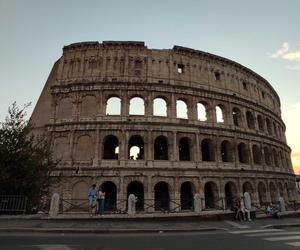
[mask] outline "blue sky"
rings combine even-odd
[[[279,94],[282,105],[283,118],[286,123],[288,142],[293,151],[294,166],[300,171],[300,135],[299,131],[300,117],[300,14],[300,1],[296,0],[255,0],[249,1],[235,0],[219,1],[167,0],[147,1],[141,0],[113,1],[39,0],[0,0],[0,82],[1,86],[0,99],[0,121],[4,119],[9,105],[15,100],[19,105],[32,101],[32,109],[35,104],[53,64],[61,55],[63,46],[74,42],[85,41],[124,40],[133,40],[144,41],[149,48],[172,48],[175,44],[209,52],[234,60],[253,70],[268,80]]]

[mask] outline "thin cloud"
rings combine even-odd
[[[282,59],[290,61],[296,62],[298,63],[296,65],[288,66],[287,68],[294,70],[300,70],[300,64],[298,64],[299,61],[300,63],[300,49],[290,49],[290,46],[288,42],[284,42],[282,45],[275,53],[271,54],[271,56],[269,57],[276,59]]]

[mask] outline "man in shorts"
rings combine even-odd
[[[96,197],[97,193],[96,184],[94,184],[89,188],[88,192],[88,196],[89,208],[89,215],[92,217],[97,205],[96,202]]]

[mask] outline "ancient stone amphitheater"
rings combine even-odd
[[[250,193],[253,203],[260,204],[268,202],[276,202],[280,195],[287,201],[295,201],[295,179],[290,158],[290,148],[286,145],[285,126],[281,118],[280,99],[271,85],[263,78],[251,70],[235,62],[219,56],[188,48],[176,46],[171,49],[148,49],[143,42],[129,42],[108,41],[102,42],[85,42],[72,44],[64,47],[62,57],[55,63],[30,120],[35,127],[36,132],[48,131],[55,159],[59,161],[57,171],[53,174],[61,176],[61,183],[51,188],[66,200],[87,200],[87,188],[94,183],[101,185],[106,192],[106,201],[107,209],[113,211],[121,211],[126,209],[126,199],[131,192],[138,197],[137,209],[145,212],[162,211],[189,211],[193,209],[193,197],[197,193],[201,196],[203,209],[225,209],[230,207],[233,199],[240,196],[246,191]]]

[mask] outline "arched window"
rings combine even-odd
[[[190,146],[189,139],[185,137],[179,140],[179,160],[182,161],[189,161],[191,160],[190,155]]]
[[[168,211],[170,207],[170,203],[169,190],[168,184],[165,182],[161,181],[156,184],[154,188],[154,206],[156,211]]]
[[[255,122],[254,117],[252,113],[253,112],[247,111],[246,114],[247,124],[249,129],[255,129]]]
[[[264,149],[264,156],[266,165],[270,166],[271,164],[271,156],[269,148],[265,146]]]
[[[191,182],[188,181],[181,184],[180,193],[181,210],[192,210],[193,206],[193,187]]]
[[[262,155],[260,147],[257,145],[253,145],[252,148],[253,160],[254,164],[261,164],[262,160]]]
[[[121,115],[121,99],[117,97],[112,97],[108,99],[106,105],[106,115]]]
[[[103,159],[118,159],[119,149],[119,143],[118,138],[112,135],[108,135],[104,140],[103,151]]]
[[[230,181],[225,184],[225,197],[226,207],[227,209],[231,209],[233,207],[235,199],[236,199],[237,195],[237,188],[235,184],[231,181]]]
[[[187,104],[182,100],[177,100],[176,103],[176,117],[182,119],[188,119],[188,113]]]
[[[145,112],[144,101],[142,98],[138,97],[134,97],[130,99],[129,115],[144,115]]]
[[[258,185],[258,194],[259,202],[261,206],[265,204],[267,202],[266,187],[264,183],[262,182],[261,181]]]
[[[137,198],[138,197],[136,204],[136,208],[139,212],[140,211],[144,210],[144,187],[142,183],[138,181],[132,181],[127,187],[127,199],[130,194],[134,194]]]
[[[105,208],[109,211],[115,211],[117,208],[117,189],[116,185],[112,182],[111,181],[107,181],[101,184],[102,191],[103,190],[105,193]]]
[[[271,202],[275,204],[277,203],[277,189],[273,182],[270,182],[269,187],[271,199]]]
[[[202,121],[206,121],[207,119],[207,114],[205,105],[202,103],[197,103],[197,112],[198,120]]]
[[[216,107],[216,119],[217,123],[224,123],[224,115],[223,108],[219,105],[217,106]]]
[[[277,152],[274,148],[273,151],[273,156],[275,167],[279,167],[278,157]]]
[[[242,117],[240,109],[239,109],[235,107],[234,109],[233,107],[232,114],[233,122],[235,126],[241,126],[242,122]]]
[[[277,131],[277,127],[275,122],[273,122],[273,127],[274,135],[277,136],[278,135]]]
[[[222,161],[225,162],[232,162],[233,160],[233,156],[232,158],[233,153],[232,150],[232,146],[230,142],[226,140],[224,140],[223,142],[222,140],[221,147],[221,153]]]
[[[207,182],[204,187],[205,203],[205,208],[209,209],[214,208],[219,204],[217,204],[218,200],[218,188],[216,184],[214,182],[210,181],[211,182]]]
[[[144,159],[144,142],[141,136],[135,135],[131,137],[128,144],[128,154],[129,152],[128,158],[132,160],[139,160]]]
[[[264,131],[265,127],[264,129],[264,121],[261,115],[258,115],[257,118],[258,123],[258,127],[260,131]]]
[[[203,141],[202,139],[201,145],[202,157],[202,161],[214,161],[215,159],[214,149],[213,142],[211,139],[204,139]]]
[[[271,121],[267,118],[266,117],[266,122],[267,130],[269,135],[272,135],[272,130]]]
[[[240,163],[243,163],[248,164],[249,162],[249,152],[248,148],[245,143],[239,143],[238,148],[238,154]]]
[[[153,114],[154,116],[158,116],[167,117],[167,105],[166,101],[162,98],[155,98],[153,101]]]
[[[168,145],[167,138],[164,136],[160,136],[156,138],[154,144],[154,160],[168,160]]]

